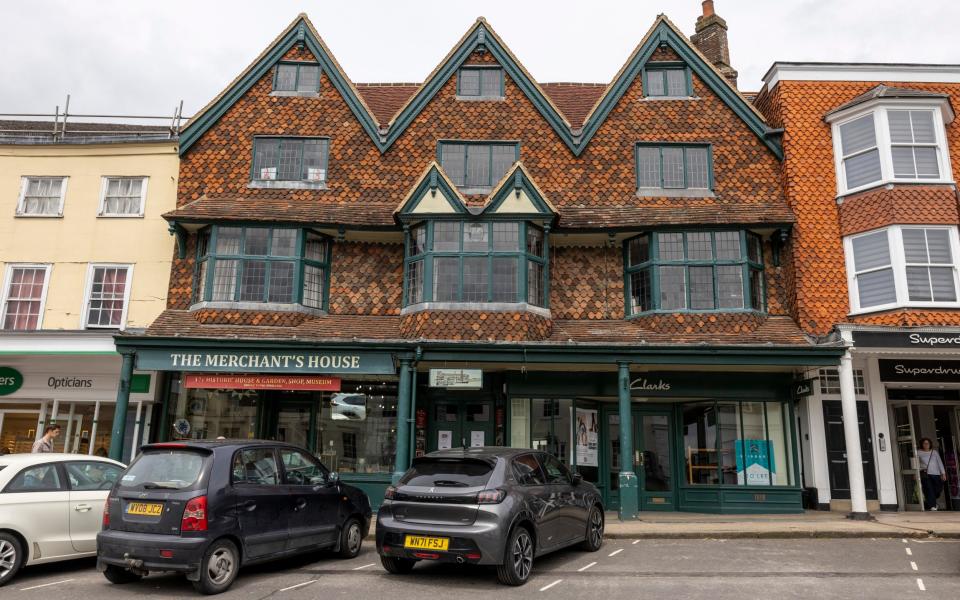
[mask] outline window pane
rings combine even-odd
[[[927,267],[911,267],[907,266],[906,270],[909,298],[912,301],[932,301],[929,274]]]
[[[464,186],[466,177],[465,167],[466,153],[466,146],[462,144],[441,144],[441,166],[443,170],[455,186]]]
[[[952,267],[932,267],[929,269],[932,288],[933,300],[937,302],[955,302],[957,298],[954,270]]]
[[[933,147],[915,147],[913,150],[917,173],[917,177],[923,179],[934,179],[939,178],[939,167],[937,155],[938,150]]]
[[[491,185],[491,174],[490,169],[491,147],[487,145],[472,144],[467,146],[467,159],[465,183],[465,187],[487,187]]]
[[[11,276],[7,291],[7,300],[4,309],[2,327],[6,330],[32,330],[37,329],[40,319],[40,308],[43,297],[43,289],[46,272],[45,268],[19,268],[11,268]]]
[[[630,273],[630,290],[631,314],[635,314],[653,309],[652,302],[652,291],[650,279],[650,269],[648,268],[635,273]]]
[[[772,462],[773,458],[764,421],[764,404],[760,402],[741,402],[739,406],[743,426],[740,432],[736,446],[737,460],[737,484],[753,486],[767,486],[771,485]]]
[[[306,181],[319,182],[326,181],[326,155],[328,150],[329,140],[323,139],[312,139],[303,141],[303,167],[299,178]]]
[[[284,139],[280,141],[279,158],[277,166],[277,179],[282,180],[299,180],[302,178],[301,165],[303,150],[304,140],[300,139]]]
[[[434,224],[434,229],[433,250],[437,252],[452,252],[459,251],[460,247],[460,222],[455,222],[439,221]]]
[[[95,327],[118,327],[122,325],[122,316],[124,308],[125,292],[127,285],[128,268],[124,267],[96,267],[93,272],[87,318],[87,325]]]
[[[211,301],[233,301],[234,299],[238,264],[240,262],[236,260],[227,260],[215,259],[213,287]]]
[[[629,266],[636,266],[644,263],[650,260],[649,249],[649,235],[642,235],[632,239],[628,243],[628,256]]]
[[[846,175],[847,187],[852,189],[881,179],[881,169],[880,164],[879,151],[875,149],[843,160],[844,167]]]
[[[856,276],[859,300],[861,308],[893,303],[896,301],[896,293],[894,285],[893,269],[884,269],[862,274]]]
[[[26,468],[14,477],[7,487],[7,491],[22,492],[37,491],[35,492],[53,491],[61,489],[61,485],[59,476],[56,465],[51,464]]]
[[[916,170],[914,160],[913,148],[906,146],[894,146],[892,149],[892,156],[894,171],[894,175],[899,178],[916,178]]]
[[[750,299],[751,303],[750,307],[754,310],[764,310],[763,281],[763,274],[761,270],[751,268],[749,273],[750,281]]]
[[[501,86],[502,76],[502,71],[499,69],[484,69],[480,71],[481,75],[481,95],[485,97],[497,97],[502,96],[502,90]]]
[[[844,124],[839,127],[841,138],[841,146],[843,155],[846,156],[876,146],[876,143],[873,114],[869,114]]]
[[[731,232],[715,232],[716,251],[718,259],[739,260],[743,257],[740,244],[740,232],[735,231]],[[759,262],[759,257],[749,257],[755,262]]]
[[[120,476],[123,470],[119,467],[108,463],[89,461],[91,462],[68,462],[64,464],[66,469],[72,491],[90,491],[109,490]]]
[[[107,180],[102,213],[106,215],[136,215],[140,213],[141,195],[143,182],[143,178],[111,178]]]
[[[305,252],[304,256],[307,260],[311,260],[319,262],[326,262],[328,246],[326,238],[311,232],[307,232],[306,237]]]
[[[664,96],[666,91],[664,71],[660,70],[647,71],[647,96]]]
[[[495,222],[492,224],[493,230],[493,251],[507,251],[516,252],[520,250],[519,243],[519,223],[507,223]]]
[[[763,256],[762,241],[760,236],[747,233],[748,251],[748,259],[753,262],[758,264],[763,262]]]
[[[687,258],[690,260],[711,260],[713,256],[712,241],[710,232],[692,232],[687,234]]]
[[[369,473],[389,474],[393,471],[396,447],[397,381],[377,381],[371,385],[370,381],[354,383],[344,381],[340,392],[324,393],[319,419],[317,447],[323,449],[319,459],[329,468],[338,472]]]
[[[926,239],[929,251],[929,259],[931,263],[943,263],[952,264],[953,262],[948,230],[944,229],[926,229]],[[904,233],[909,230],[904,229]]]
[[[291,91],[295,90],[296,81],[297,65],[287,64],[279,64],[275,84],[275,90],[280,91]]]
[[[317,308],[322,308],[323,294],[325,279],[324,269],[311,265],[304,265],[303,296],[303,305],[308,307]]]
[[[493,257],[493,288],[492,293],[494,302],[518,302],[518,259],[514,257]]]
[[[294,273],[295,263],[291,261],[273,261],[270,265],[270,279],[268,291],[268,302],[287,303],[293,302],[294,281]]]
[[[663,188],[683,188],[685,184],[684,179],[683,148],[671,147],[662,148],[663,172]]]
[[[461,69],[459,73],[459,77],[460,95],[465,96],[480,96],[480,69]]]
[[[910,111],[914,141],[916,143],[932,144],[936,142],[934,123],[934,113],[931,111]]]
[[[902,110],[889,110],[887,113],[890,131],[891,141],[894,143],[904,143],[909,144],[913,142],[913,137],[910,119],[910,111]]]
[[[857,237],[852,240],[852,244],[854,256],[854,262],[856,271],[863,271],[869,269],[890,265],[890,257],[886,231],[881,231]]]
[[[642,146],[637,149],[638,157],[638,188],[661,188],[660,171],[660,149],[656,147],[650,147]]]
[[[58,215],[60,211],[60,200],[64,178],[42,177],[32,177],[27,179],[24,195],[21,214],[32,215]]]
[[[658,250],[660,260],[683,260],[684,256],[683,245],[683,233],[662,233],[657,236],[658,242]]]
[[[928,263],[926,236],[925,230],[912,228],[903,228],[902,233],[905,257],[908,263]]]
[[[463,252],[485,252],[489,250],[489,225],[486,223],[465,223],[463,227]]]
[[[691,403],[683,405],[683,451],[681,455],[685,457],[686,463],[684,470],[688,484],[701,485],[707,485],[720,483],[718,478],[717,427],[717,416],[714,404],[710,403]]]
[[[299,82],[297,86],[297,91],[304,92],[315,92],[319,91],[320,71],[319,66],[301,65],[299,73]]]
[[[271,250],[271,254],[275,256],[294,256],[297,254],[296,247],[297,229],[274,229]]]
[[[249,301],[262,302],[264,299],[264,292],[266,277],[266,261],[249,260],[242,263],[242,270],[239,301]]]
[[[501,144],[492,146],[492,162],[491,185],[500,182],[506,174],[509,169],[516,161],[516,147],[512,145],[505,145]]]
[[[487,302],[489,284],[488,261],[487,257],[465,257],[463,260],[463,302]]]
[[[422,260],[412,262],[407,264],[407,304],[417,304],[423,302],[423,270],[424,264]]]
[[[216,236],[217,240],[216,247],[216,255],[240,255],[241,228],[233,227],[219,227],[216,231]]]
[[[544,306],[543,265],[534,261],[527,261],[527,302],[536,306]]]
[[[716,415],[718,420],[718,430],[720,451],[717,458],[721,472],[721,478],[720,483],[730,485],[737,483],[736,464],[736,442],[738,438],[739,422],[737,415],[737,405],[732,403],[718,403]]]
[[[206,285],[207,269],[209,262],[205,260],[197,263],[196,279],[195,286],[196,291],[194,299],[194,302],[201,302],[206,300]]]
[[[426,225],[420,225],[410,229],[410,246],[409,250],[410,256],[414,256],[419,255],[426,251]]]
[[[277,179],[277,165],[279,161],[280,141],[276,139],[255,139],[254,158],[254,178],[264,180],[273,180]]]
[[[438,257],[433,259],[433,300],[439,302],[448,302],[457,301],[457,294],[459,286],[459,259],[451,257]]]
[[[708,161],[708,152],[706,148],[689,148],[686,150],[687,162],[687,187],[693,189],[709,189]]]
[[[714,297],[714,290],[713,267],[689,267],[690,293],[690,308],[694,310],[707,310],[715,308]]]
[[[785,425],[788,421],[788,413],[784,408],[784,404],[777,402],[768,402],[764,404],[767,415],[767,433],[772,471],[771,475],[773,485],[793,485],[792,453],[789,430]]]
[[[659,268],[660,282],[660,308],[666,310],[686,308],[686,294],[685,271],[685,267],[672,267],[663,266]]]
[[[526,228],[526,252],[534,256],[542,258],[543,256],[543,231],[532,225],[528,224]]]
[[[245,230],[244,243],[244,254],[249,255],[264,255],[268,254],[268,241],[270,230],[266,228],[248,228]]]
[[[666,71],[667,87],[667,95],[672,96],[688,96],[686,73],[684,69],[671,69]]]
[[[721,265],[716,267],[717,277],[718,296],[719,308],[724,309],[737,309],[744,308],[743,295],[743,267],[738,265],[734,266],[725,266]]]

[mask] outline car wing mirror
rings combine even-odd
[[[335,472],[331,472],[327,474],[327,479],[326,481],[328,485],[333,485],[339,482],[339,475]]]
[[[572,473],[571,477],[571,481],[574,486],[578,485],[582,483],[583,479],[582,475],[579,473]]]

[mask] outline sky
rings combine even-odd
[[[182,99],[186,117],[201,108],[241,72],[301,11],[306,13],[353,82],[421,82],[480,15],[485,18],[538,81],[609,82],[660,13],[665,13],[688,37],[701,10],[700,0],[551,0],[485,0],[481,2],[410,0],[295,1],[287,0],[214,2],[207,0],[0,0],[0,21],[5,24],[0,46],[0,113],[51,113],[71,94],[71,113],[170,115]],[[740,74],[740,90],[759,90],[762,76],[774,61],[834,61],[960,63],[960,45],[956,41],[960,2],[947,0],[715,0],[716,12],[728,22],[731,61]]]

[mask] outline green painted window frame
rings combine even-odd
[[[692,96],[692,74],[690,69],[684,62],[666,61],[651,63],[655,66],[645,65],[641,72],[644,97],[651,98],[688,98]],[[683,71],[686,84],[685,94],[680,96],[668,94],[667,77],[667,71]],[[653,95],[649,93],[649,82],[651,77],[663,77],[663,84],[664,94]]]
[[[549,291],[548,230],[529,222],[512,219],[490,219],[481,221],[461,219],[436,219],[422,222],[405,230],[404,260],[403,307],[422,303],[435,302],[433,297],[434,281],[433,263],[435,258],[456,258],[459,264],[456,300],[444,301],[457,303],[472,302],[463,300],[464,285],[463,272],[463,259],[473,257],[486,257],[488,278],[486,299],[483,303],[506,302],[493,299],[493,258],[515,258],[517,262],[517,295],[514,303],[525,303],[543,308],[549,308]],[[518,250],[494,250],[493,225],[498,223],[512,223],[518,226]],[[481,223],[487,227],[487,249],[483,251],[464,251],[463,246],[463,226],[467,224]],[[433,250],[436,223],[458,223],[458,250]],[[531,263],[539,264],[542,268],[541,288],[543,295],[542,303],[531,302],[529,297],[528,268]],[[420,303],[411,303],[409,277],[412,264],[422,261],[422,287]],[[534,228],[542,234],[542,257],[528,252],[527,235],[529,228]],[[421,227],[424,234],[423,250],[412,255],[413,241]]]
[[[505,95],[505,76],[503,68],[498,65],[470,65],[460,67],[457,72],[456,87],[456,94],[458,97],[479,99],[502,99]],[[492,71],[494,70],[498,71],[500,78],[499,91],[498,95],[484,95],[482,92],[482,82],[478,94],[464,94],[462,89],[460,76],[463,71]]]
[[[764,274],[762,237],[748,230],[720,228],[705,230],[664,230],[644,232],[626,239],[623,244],[624,284],[625,294],[624,298],[625,314],[628,318],[655,313],[709,313],[766,312],[766,284]],[[664,266],[684,267],[685,309],[661,309],[660,304],[660,269]],[[743,308],[720,308],[717,266],[740,266],[742,270]],[[691,309],[690,267],[713,267],[713,277],[714,309]],[[643,271],[649,272],[651,308],[647,310],[633,310],[631,276]],[[661,259],[659,255],[659,235],[672,234],[683,233],[684,258],[680,260]],[[718,259],[716,233],[738,232],[740,240],[740,259]],[[710,233],[712,259],[688,259],[688,235],[693,233]],[[630,242],[648,236],[648,260],[635,265],[630,263]],[[751,284],[752,271],[759,277],[758,306],[753,306]],[[759,244],[759,262],[750,258],[750,243]]]
[[[437,163],[443,168],[442,150],[445,145],[484,146],[490,147],[488,153],[490,180],[489,184],[484,186],[466,186],[468,185],[456,186],[460,189],[492,189],[493,185],[498,184],[499,179],[493,179],[493,146],[513,146],[515,149],[514,163],[520,160],[520,141],[496,140],[449,140],[445,139],[438,141],[437,146],[436,155]],[[466,173],[469,151],[464,152],[464,173]]]
[[[319,93],[323,70],[322,66],[318,63],[314,62],[281,61],[277,65],[273,70],[273,74],[271,90],[274,92],[291,93],[301,93],[306,94]],[[281,66],[296,66],[296,75],[293,90],[278,90],[277,85],[279,77],[279,71]],[[299,90],[300,78],[300,72],[303,67],[316,67],[318,70],[316,89],[304,90]]]
[[[635,186],[638,191],[645,190],[663,190],[667,194],[672,190],[701,190],[713,192],[715,183],[714,179],[713,148],[712,144],[706,143],[699,144],[695,143],[647,142],[638,142],[634,147]],[[683,169],[684,183],[682,187],[664,187],[664,171],[663,150],[668,148],[681,148],[683,152]],[[640,187],[640,148],[659,148],[659,175],[660,187]],[[705,149],[707,157],[707,188],[695,188],[689,187],[689,162],[688,153],[689,149]]]
[[[313,309],[327,311],[329,306],[330,265],[332,261],[332,241],[330,237],[312,229],[277,225],[238,225],[227,224],[208,226],[197,232],[196,261],[193,280],[193,303],[210,302],[281,304],[298,305]],[[269,301],[271,265],[278,262],[294,262],[293,296],[291,302]],[[262,261],[266,263],[262,300],[239,300],[243,269],[245,261]],[[238,262],[232,299],[212,301],[215,270],[217,260],[234,260]],[[323,273],[323,287],[320,306],[304,305],[304,271],[307,266],[321,269]],[[293,230],[297,232],[295,243],[296,253],[289,256],[269,254],[276,230]],[[235,254],[217,254],[216,249],[218,232],[223,228],[240,229],[240,252]],[[251,229],[268,229],[267,243],[268,254],[261,255],[245,253],[246,232]],[[323,261],[305,258],[308,235],[316,236],[323,240],[325,248]],[[204,275],[201,287],[201,274]]]
[[[325,136],[280,136],[258,135],[253,137],[250,173],[250,181],[257,181],[280,182],[301,182],[326,185],[329,179],[329,159],[331,139]],[[256,167],[257,147],[259,143],[278,140],[282,143],[284,140],[300,140],[304,141],[313,140],[324,141],[323,164],[324,176],[321,180],[299,179],[263,179],[257,176]],[[303,152],[301,146],[299,172],[303,174]],[[279,164],[277,167],[279,174]]]

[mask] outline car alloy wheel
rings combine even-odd
[[[12,571],[16,568],[18,561],[17,547],[12,543],[5,539],[0,539],[0,581],[7,579],[10,575]]]
[[[348,551],[353,555],[357,554],[359,552],[362,541],[362,537],[359,523],[352,521],[349,527],[346,538]]]
[[[514,570],[518,578],[523,581],[528,578],[532,568],[533,556],[533,544],[529,535],[526,530],[521,530],[516,537],[511,554],[514,566]]]
[[[221,585],[230,579],[236,566],[236,559],[231,549],[226,547],[220,547],[211,554],[207,564],[207,567],[210,581],[216,585]]]
[[[590,523],[590,533],[589,531],[591,545],[594,547],[599,548],[603,540],[603,530],[604,528],[602,515],[598,509],[594,508],[591,510]]]

